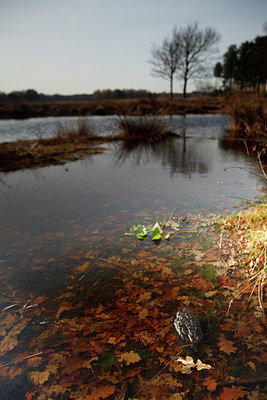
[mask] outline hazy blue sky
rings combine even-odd
[[[150,76],[151,66],[148,62],[152,47],[161,43],[164,38],[170,34],[174,26],[181,27],[198,20],[200,27],[212,26],[221,34],[218,57],[224,53],[231,44],[239,44],[244,41],[253,39],[258,35],[263,35],[262,25],[267,19],[267,0],[0,0],[0,91],[7,92],[32,88],[48,94],[59,93],[65,94],[80,93],[91,93],[96,89],[139,88],[155,91],[169,91],[168,81]],[[176,81],[174,91],[181,91],[181,82]],[[189,90],[194,87],[190,85]]]

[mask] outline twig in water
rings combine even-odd
[[[14,363],[24,361],[24,360],[32,358],[40,355],[43,354],[43,351],[36,353],[22,358],[16,359],[12,361],[2,365],[0,365],[0,368],[8,366]]]
[[[249,157],[249,150],[246,142],[244,139],[245,148],[246,147],[247,154]]]
[[[262,172],[266,180],[267,180],[267,175],[264,170],[260,157],[260,153],[258,151],[257,153],[259,162],[261,169]]]

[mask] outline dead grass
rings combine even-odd
[[[68,101],[46,102],[42,101],[0,102],[0,119],[7,119],[15,118],[16,119],[37,117],[58,116],[79,116],[102,115],[133,115],[137,116],[146,115],[184,115],[188,113],[227,113],[227,102],[224,97],[198,97],[185,99],[179,98],[170,101],[169,99],[157,98],[111,100],[97,101]]]
[[[240,95],[232,98],[231,107],[230,105],[229,113],[231,117],[231,131],[236,135],[240,137],[248,138],[263,137],[267,137],[267,109],[266,100],[262,98],[256,96]]]
[[[152,141],[159,140],[166,138],[169,136],[173,135],[168,125],[161,119],[157,117],[150,117],[142,116],[138,117],[120,116],[117,120],[118,126],[120,133],[119,137],[127,139],[137,139],[140,141],[148,140]]]
[[[60,123],[57,125],[56,132],[56,136],[59,138],[67,138],[72,139],[70,138],[78,139],[85,138],[92,139],[97,138],[97,136],[94,132],[94,128],[91,120],[87,118],[80,118],[76,121],[71,123],[66,123],[64,124]]]
[[[266,203],[262,203],[252,207],[252,208],[224,218],[223,225],[223,229],[229,230],[239,247],[239,251],[238,255],[239,259],[239,264],[242,269],[245,276],[245,279],[238,293],[231,301],[229,305],[228,312],[234,300],[245,292],[247,295],[247,299],[250,300],[255,292],[258,298],[258,303],[264,316],[264,294],[267,278],[267,207]]]

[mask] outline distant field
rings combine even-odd
[[[37,117],[58,116],[76,116],[99,115],[113,115],[117,114],[130,115],[144,115],[148,114],[155,115],[172,115],[170,114],[182,115],[188,113],[200,114],[209,113],[227,113],[229,101],[222,97],[204,97],[202,98],[174,99],[173,101],[162,99],[142,99],[120,100],[92,101],[62,101],[54,102],[32,101],[6,102],[0,102],[0,119],[17,119]]]

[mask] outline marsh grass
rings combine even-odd
[[[85,118],[79,118],[74,122],[65,124],[59,123],[56,128],[56,136],[59,138],[67,138],[65,137],[76,139],[80,139],[84,138],[89,139],[93,139],[97,137],[98,136],[94,133],[94,129],[92,121],[89,120],[91,119]]]
[[[233,100],[229,110],[229,113],[231,117],[231,131],[241,137],[250,137],[252,138],[257,136],[260,137],[267,136],[267,112],[266,105],[261,98],[255,97],[243,96],[233,98]]]
[[[171,131],[168,125],[161,119],[157,117],[153,117],[141,116],[137,117],[121,116],[117,116],[117,123],[120,133],[120,137],[124,139],[152,140],[159,140],[175,135]]]

